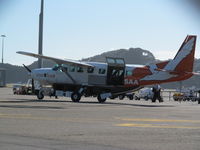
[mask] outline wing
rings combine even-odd
[[[16,53],[24,55],[33,57],[37,58],[41,58],[54,61],[55,62],[58,64],[62,64],[75,65],[85,67],[95,67],[91,65],[84,62],[73,60],[68,60],[56,58],[42,55],[32,53],[21,51],[19,51],[17,52]]]

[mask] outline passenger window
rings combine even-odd
[[[84,72],[83,68],[81,67],[77,67],[77,72]]]
[[[68,68],[66,67],[62,67],[62,72],[67,72],[68,70]]]
[[[93,73],[94,72],[94,68],[90,67],[87,69],[88,74],[89,73]]]
[[[75,66],[70,66],[70,72],[75,72]]]
[[[106,70],[101,68],[99,70],[99,74],[105,74]]]

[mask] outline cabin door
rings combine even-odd
[[[106,58],[108,66],[107,71],[107,85],[124,85],[124,78],[125,68],[125,64],[124,59],[118,58],[112,58],[108,57]]]

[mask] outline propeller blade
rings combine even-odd
[[[23,63],[24,69],[25,67],[27,71],[31,73],[31,69],[30,69],[25,65]]]

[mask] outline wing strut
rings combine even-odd
[[[76,84],[76,82],[73,78],[67,71],[68,70],[62,69],[63,72],[71,79],[74,84]]]

